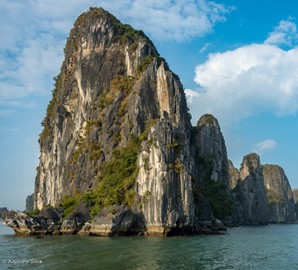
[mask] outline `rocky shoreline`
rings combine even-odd
[[[224,234],[226,230],[226,226],[218,219],[199,221],[198,226],[186,228],[181,224],[177,224],[177,227],[171,228],[166,226],[160,227],[145,226],[144,219],[141,213],[136,210],[123,206],[114,206],[113,209],[103,209],[96,217],[91,218],[89,211],[87,202],[82,201],[70,215],[63,217],[63,208],[44,208],[38,215],[34,216],[18,211],[1,211],[0,216],[6,226],[12,228],[17,235],[39,236],[42,235],[73,235],[96,236],[127,236],[131,235],[148,236],[170,236],[201,235],[206,234],[210,235],[217,234]]]

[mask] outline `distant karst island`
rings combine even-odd
[[[289,182],[282,168],[275,165],[262,165],[259,156],[253,152],[245,156],[240,169],[236,169],[228,158],[224,139],[218,121],[210,114],[203,115],[198,121],[196,127],[192,125],[183,87],[178,76],[171,71],[165,59],[160,56],[152,41],[142,32],[122,23],[110,13],[101,8],[91,8],[77,19],[70,33],[64,50],[65,56],[59,75],[55,79],[55,87],[42,124],[44,129],[40,135],[40,160],[36,176],[34,193],[27,198],[26,212],[0,210],[0,217],[18,234],[34,235],[41,234],[72,234],[105,236],[122,235],[156,235],[165,236],[180,235],[213,234],[224,232],[227,226],[236,226],[244,224],[292,223],[296,221],[297,209]]]

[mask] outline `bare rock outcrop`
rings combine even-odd
[[[240,170],[239,172],[230,161],[229,168],[229,172],[230,178],[229,182],[235,204],[235,206],[233,214],[234,222],[240,224],[256,224],[279,223],[293,223],[296,219],[294,198],[292,192],[289,182],[282,168],[275,165],[261,165],[259,156],[255,152],[244,157]]]
[[[87,12],[82,14],[76,21],[68,39],[65,49],[65,58],[56,81],[52,99],[48,106],[46,116],[43,122],[44,128],[39,140],[41,151],[34,192],[34,209],[41,209],[48,205],[54,206],[71,207],[84,200],[88,201],[90,214],[97,222],[75,227],[78,223],[75,217],[68,217],[63,221],[60,231],[64,233],[88,232],[92,233],[105,224],[110,224],[104,234],[125,234],[124,225],[114,225],[129,220],[134,224],[136,216],[142,216],[143,226],[137,226],[141,233],[167,235],[178,233],[198,231],[201,221],[224,217],[227,203],[228,163],[225,145],[217,120],[212,115],[205,115],[199,121],[197,127],[192,127],[183,87],[178,76],[173,73],[164,59],[160,57],[154,45],[144,33],[122,23],[109,13],[101,8],[92,8]],[[113,206],[121,207],[117,210],[118,215],[108,216],[104,210]]]
[[[33,212],[34,210],[34,194],[30,194],[32,195],[27,196],[26,201],[26,206],[25,208],[26,212]]]
[[[18,212],[6,220],[18,233],[34,234],[38,231],[51,234],[120,235],[138,234],[157,235],[178,235],[221,231],[225,224],[237,223],[242,224],[265,224],[269,222],[291,222],[293,218],[290,191],[286,177],[280,170],[267,172],[268,166],[262,166],[256,153],[246,156],[239,171],[228,160],[225,142],[218,122],[214,116],[207,114],[202,116],[193,128],[183,87],[178,76],[171,71],[166,61],[161,57],[150,39],[142,32],[122,23],[110,13],[100,8],[91,8],[77,19],[70,33],[64,50],[65,58],[55,82],[52,99],[49,103],[40,136],[40,156],[33,196],[28,198],[28,210],[34,200],[34,210],[42,210],[40,215],[32,217]],[[274,204],[266,199],[273,195],[283,198]],[[282,191],[277,188],[279,182],[286,189]],[[65,216],[58,213],[61,208]]]
[[[263,165],[262,170],[267,198],[269,207],[270,217],[268,222],[275,223],[294,223],[296,219],[295,208],[295,203],[292,191],[288,180],[283,169],[279,166],[275,165]]]

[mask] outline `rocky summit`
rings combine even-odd
[[[144,234],[149,235],[178,235],[202,233],[217,233],[225,229],[224,224],[266,223],[270,221],[281,222],[293,221],[289,212],[280,217],[285,208],[292,213],[291,202],[283,204],[283,199],[291,193],[289,186],[282,193],[271,186],[288,185],[285,175],[280,171],[273,173],[271,167],[262,168],[256,156],[246,157],[239,173],[228,160],[225,142],[217,120],[210,114],[203,115],[193,128],[183,88],[178,76],[171,71],[166,61],[160,56],[151,40],[142,32],[122,23],[108,12],[100,8],[91,8],[77,19],[70,33],[64,50],[65,58],[55,82],[52,99],[48,106],[39,140],[41,153],[35,184],[34,195],[27,198],[27,210],[34,210],[35,214],[14,212],[6,215],[6,223],[19,233],[32,234],[46,233],[53,234],[118,235]],[[269,205],[267,198],[275,198],[281,199]]]

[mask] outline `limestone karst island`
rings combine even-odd
[[[64,50],[65,56],[59,75],[55,79],[55,87],[42,124],[44,129],[40,135],[40,160],[36,175],[34,195],[27,197],[27,212],[9,211],[4,208],[0,209],[0,217],[18,234],[34,235],[45,234],[72,234],[105,236],[122,235],[159,235],[164,236],[224,233],[226,227],[247,224],[294,223],[297,216],[293,194],[287,178],[282,168],[275,165],[262,165],[259,156],[253,153],[245,156],[240,169],[236,169],[228,158],[224,139],[218,121],[210,114],[203,115],[193,127],[183,88],[178,76],[171,71],[165,59],[160,56],[151,40],[142,32],[122,23],[108,12],[100,8],[92,8],[78,17],[70,33]]]

